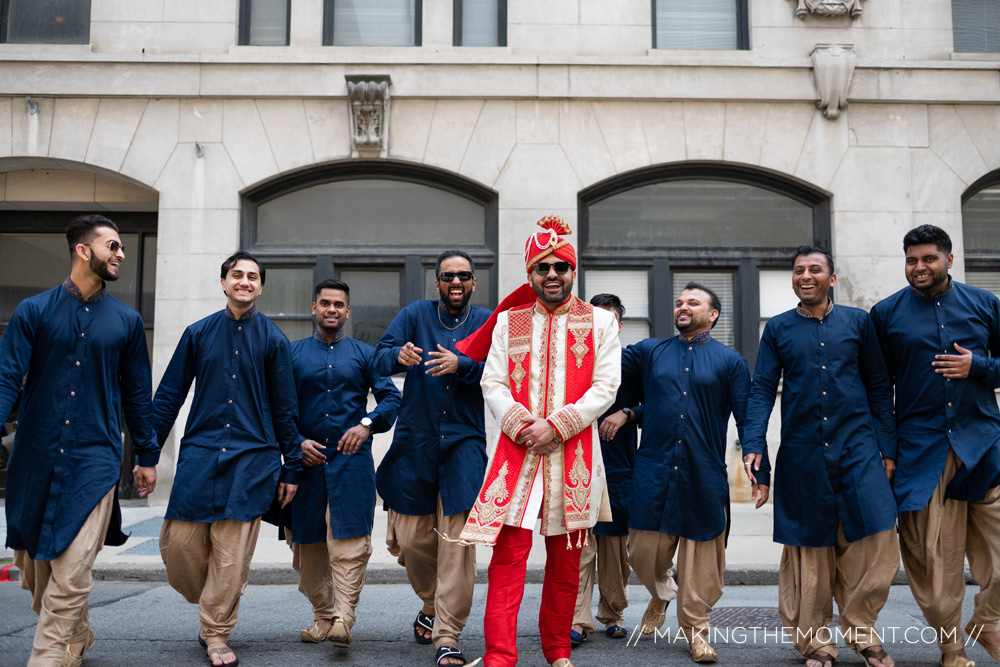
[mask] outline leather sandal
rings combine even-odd
[[[332,627],[328,630],[324,632],[318,627],[318,622],[314,622],[313,626],[309,628],[304,628],[300,630],[300,641],[308,643],[320,643],[326,641],[330,636],[332,632]]]
[[[87,651],[95,644],[95,638],[92,632],[88,630],[88,634],[85,640],[84,646],[79,657],[72,653],[68,645],[61,664],[61,667],[80,667],[83,661],[83,657]]]
[[[214,667],[222,667],[214,665],[213,657],[217,657],[221,660],[223,655],[231,654],[235,655],[231,648],[225,644],[208,647],[207,650],[208,663]],[[232,663],[222,663],[226,667],[237,667],[239,664],[239,660],[237,657]]]
[[[352,635],[344,620],[337,616],[333,621],[328,637],[330,642],[335,646],[343,648],[349,647],[352,641]]]
[[[855,648],[854,651],[865,663],[866,667],[873,667],[873,663],[869,661],[873,659],[880,663],[885,659],[889,657],[889,655],[884,649],[884,647],[875,648],[874,646],[870,646],[861,650]]]
[[[713,663],[717,661],[718,657],[716,650],[706,641],[704,640],[699,644],[690,648],[691,657],[694,662],[701,663]]]
[[[643,615],[641,623],[641,633],[645,635],[652,634],[661,627],[665,621],[666,613],[666,609],[670,606],[668,601],[663,613],[655,611],[655,602],[651,599]]]
[[[1000,646],[991,646],[980,640],[980,635],[982,631],[982,626],[978,626],[971,620],[967,625],[965,629],[971,640],[987,651],[987,652],[993,660],[1000,662]]]
[[[821,663],[823,667],[832,667],[836,660],[832,655],[824,652],[817,651],[804,657],[806,661],[813,660]]]

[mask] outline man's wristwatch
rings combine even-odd
[[[634,420],[634,411],[627,407],[623,407],[622,411],[625,415],[628,421],[630,422]]]
[[[370,431],[372,428],[372,421],[369,417],[365,416],[360,421],[360,425],[367,427]]]

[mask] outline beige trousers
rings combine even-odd
[[[226,642],[237,620],[240,598],[246,588],[249,570],[258,535],[261,519],[247,522],[230,519],[204,523],[175,520],[164,520],[160,536],[161,557],[165,565],[169,584],[189,602],[199,604],[199,619],[205,640],[210,642],[213,637]]]
[[[388,511],[387,542],[390,551],[406,569],[409,581],[414,591],[427,607],[434,610],[435,619],[432,638],[436,647],[447,645],[457,646],[459,637],[468,619],[471,608],[476,573],[475,550],[473,546],[464,547],[440,538],[434,529],[452,538],[459,536],[469,515],[468,511],[443,517],[440,495],[436,514],[415,516]]]
[[[706,638],[709,625],[708,615],[723,594],[725,561],[725,533],[709,541],[696,541],[655,531],[646,531],[629,529],[628,560],[633,570],[656,602],[669,602],[676,597],[679,629],[689,641],[699,634]],[[676,585],[668,574],[676,552],[678,579]]]
[[[93,587],[92,568],[98,553],[101,549],[108,529],[114,501],[115,487],[104,496],[91,513],[68,548],[52,561],[30,559],[26,551],[14,551],[14,564],[20,571],[20,586],[33,594],[32,609],[39,616],[28,666],[33,667],[61,666],[67,645],[84,641],[89,633],[88,597]]]
[[[321,620],[330,621],[335,617],[341,617],[350,629],[356,622],[355,610],[358,604],[361,590],[364,586],[366,568],[372,552],[370,535],[333,540],[330,528],[328,509],[327,514],[327,542],[317,544],[291,544],[291,532],[286,527],[286,537],[293,553],[293,569],[299,573],[299,590],[309,600],[313,607],[314,622]]]
[[[847,645],[860,650],[882,643],[874,627],[879,613],[886,602],[892,582],[899,568],[899,551],[894,528],[848,543],[838,523],[838,545],[834,547],[808,547],[784,546],[779,573],[779,611],[784,627],[793,629],[792,643],[801,654],[808,655],[819,650],[837,658],[836,637],[827,626],[833,618],[833,598],[837,601],[840,625]]]
[[[592,602],[596,568],[599,597],[597,620],[605,625],[624,625],[624,611],[628,605],[627,583],[631,571],[628,562],[627,537],[598,535],[590,533],[581,553],[580,580],[573,624],[582,626],[585,632],[590,633],[595,632],[594,619],[592,612]]]
[[[980,586],[971,620],[982,631],[996,631],[1000,626],[1000,577],[994,579],[995,568],[1000,567],[1000,487],[992,487],[983,500],[976,502],[944,500],[944,492],[960,466],[960,459],[950,450],[941,478],[931,498],[923,510],[899,512],[899,520],[901,552],[912,592],[930,627],[937,629],[939,647],[942,653],[954,651],[964,647],[964,634],[961,625],[962,603],[965,591],[964,560],[967,555],[972,576]]]

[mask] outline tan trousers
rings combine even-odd
[[[582,626],[585,632],[590,633],[595,632],[594,619],[592,612],[592,603],[595,575],[596,571],[599,593],[597,620],[605,625],[624,625],[624,611],[628,605],[627,583],[631,571],[628,563],[627,536],[615,536],[595,535],[590,533],[581,553],[580,580],[573,624]]]
[[[68,548],[52,561],[31,559],[25,551],[14,551],[14,564],[20,571],[20,586],[33,594],[32,609],[39,617],[30,658],[27,664],[31,667],[61,666],[67,645],[83,641],[88,637],[89,625],[88,597],[93,587],[92,568],[98,553],[102,548],[110,520],[116,488],[112,488],[93,510]]]
[[[312,603],[314,622],[321,620],[330,621],[335,617],[341,617],[350,629],[356,622],[355,610],[358,604],[361,590],[364,586],[366,568],[372,552],[370,535],[333,540],[329,525],[329,512],[327,512],[327,542],[316,544],[291,544],[291,533],[286,527],[286,537],[293,553],[293,569],[299,573],[299,590]]]
[[[725,533],[709,541],[696,541],[655,531],[629,530],[628,562],[639,579],[646,587],[656,602],[669,602],[676,597],[679,629],[689,641],[699,634],[706,638],[709,625],[708,615],[723,594],[725,561]],[[676,585],[668,574],[676,552],[678,579]]]
[[[475,549],[472,545],[467,547],[441,539],[434,529],[455,539],[459,536],[469,515],[468,511],[443,517],[440,495],[436,515],[404,515],[388,510],[387,543],[389,550],[406,569],[409,581],[414,591],[427,607],[434,610],[435,619],[432,638],[436,647],[447,645],[457,646],[459,637],[467,621],[471,608],[476,572]]]
[[[199,604],[199,618],[205,641],[210,642],[214,637],[226,642],[237,621],[240,598],[246,588],[249,570],[258,535],[261,519],[247,522],[230,519],[204,523],[175,520],[164,520],[160,536],[161,557],[165,565],[169,584],[189,602]]]
[[[960,466],[960,461],[954,451],[949,451],[945,467],[936,489],[923,510],[900,512],[899,519],[901,552],[912,592],[930,627],[937,629],[939,647],[943,654],[965,647],[961,624],[962,604],[965,592],[964,560],[967,555],[972,576],[981,588],[975,599],[975,607],[971,620],[983,631],[996,631],[1000,626],[1000,579],[994,579],[995,568],[1000,567],[1000,487],[992,487],[982,501],[967,502],[950,499],[943,502],[945,490]]]
[[[886,602],[892,582],[899,568],[899,551],[894,528],[848,543],[838,523],[838,545],[834,547],[808,547],[784,546],[779,573],[779,612],[785,627],[794,629],[790,638],[796,649],[805,656],[820,650],[837,658],[836,638],[827,626],[833,618],[833,598],[837,601],[840,625],[847,645],[859,651],[882,642],[874,627],[879,613]]]

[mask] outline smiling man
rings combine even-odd
[[[895,414],[899,443],[893,491],[899,506],[900,546],[911,589],[930,626],[936,631],[944,667],[967,667],[973,664],[965,652],[961,625],[964,590],[964,561],[967,556],[973,577],[982,587],[975,600],[975,610],[965,629],[972,640],[981,644],[995,660],[1000,660],[1000,586],[994,573],[1000,562],[1000,415],[994,390],[1000,386],[1000,302],[993,294],[953,280],[948,273],[953,261],[951,239],[945,231],[932,225],[922,225],[904,235],[905,273],[909,286],[875,305],[871,313],[895,390]]]
[[[187,327],[157,388],[154,403],[156,434],[162,447],[195,379],[195,390],[180,447],[175,478],[160,537],[160,548],[169,583],[190,602],[198,604],[201,630],[198,638],[213,665],[234,665],[239,662],[226,642],[236,623],[240,598],[245,587],[262,517],[277,492],[282,507],[290,503],[296,492],[302,457],[295,420],[297,409],[288,340],[278,327],[258,311],[255,305],[265,282],[266,271],[252,254],[241,250],[222,262],[220,283],[227,300],[226,308]]]
[[[839,657],[827,627],[833,617],[833,598],[837,601],[845,641],[872,667],[894,667],[875,629],[878,614],[885,603],[899,564],[899,551],[894,532],[895,506],[890,485],[897,453],[891,389],[872,321],[865,311],[833,304],[829,294],[836,281],[832,257],[820,248],[802,246],[793,259],[792,288],[800,300],[798,307],[767,320],[759,347],[742,448],[748,477],[758,485],[769,485],[766,431],[782,374],[784,378],[781,405],[781,439],[774,479],[774,540],[784,545],[779,574],[779,613],[794,645],[805,658],[805,667],[828,667]]]
[[[150,367],[143,323],[139,314],[107,293],[106,281],[115,281],[126,253],[114,221],[96,214],[73,219],[65,231],[72,260],[71,272],[62,285],[23,301],[15,310],[0,342],[0,418],[5,420],[20,395],[17,430],[8,473],[6,494],[7,546],[14,549],[14,562],[20,571],[21,586],[33,594],[32,608],[39,616],[28,665],[77,667],[95,639],[89,625],[88,598],[93,587],[92,566],[103,544],[124,544],[116,493],[122,459],[122,432],[117,405],[122,407],[139,464],[133,472],[141,498],[155,489],[158,452],[150,418]]]
[[[388,511],[387,544],[406,571],[410,583],[423,604],[413,624],[414,639],[421,644],[435,643],[437,665],[464,664],[465,659],[457,644],[471,609],[475,572],[475,551],[438,538],[439,534],[458,535],[471,508],[486,464],[484,414],[480,381],[483,365],[456,351],[456,343],[475,331],[491,315],[489,310],[469,304],[476,285],[473,261],[466,252],[448,249],[437,258],[435,270],[438,299],[414,302],[402,310],[394,319],[377,345],[376,371],[381,375],[405,373],[402,401],[392,443],[376,472],[376,485]]]
[[[286,533],[293,551],[293,567],[299,574],[299,589],[313,604],[314,625],[299,632],[301,641],[318,643],[328,639],[336,646],[345,647],[351,645],[355,613],[372,549],[371,540],[375,502],[375,475],[372,451],[372,435],[389,430],[396,418],[401,395],[391,380],[375,372],[374,347],[348,337],[343,329],[351,315],[349,285],[338,280],[325,280],[315,287],[312,311],[316,324],[314,335],[291,344],[291,355],[299,408],[299,426],[304,468],[298,490],[286,514]],[[370,389],[379,403],[374,410],[368,413],[367,402]]]
[[[687,642],[693,662],[715,662],[718,655],[707,639],[710,612],[722,595],[729,491],[725,459],[727,433],[730,414],[734,416],[741,440],[750,381],[747,363],[738,353],[710,336],[720,316],[721,305],[714,291],[693,281],[677,296],[673,320],[679,334],[669,339],[647,339],[625,349],[622,362],[622,386],[644,396],[642,422],[656,428],[644,428],[636,458],[629,522],[628,563],[652,596],[642,619],[640,632],[651,635],[664,624],[667,605],[676,597],[679,628]],[[678,577],[676,585],[669,573],[676,554]],[[766,486],[759,504],[766,500]]]

